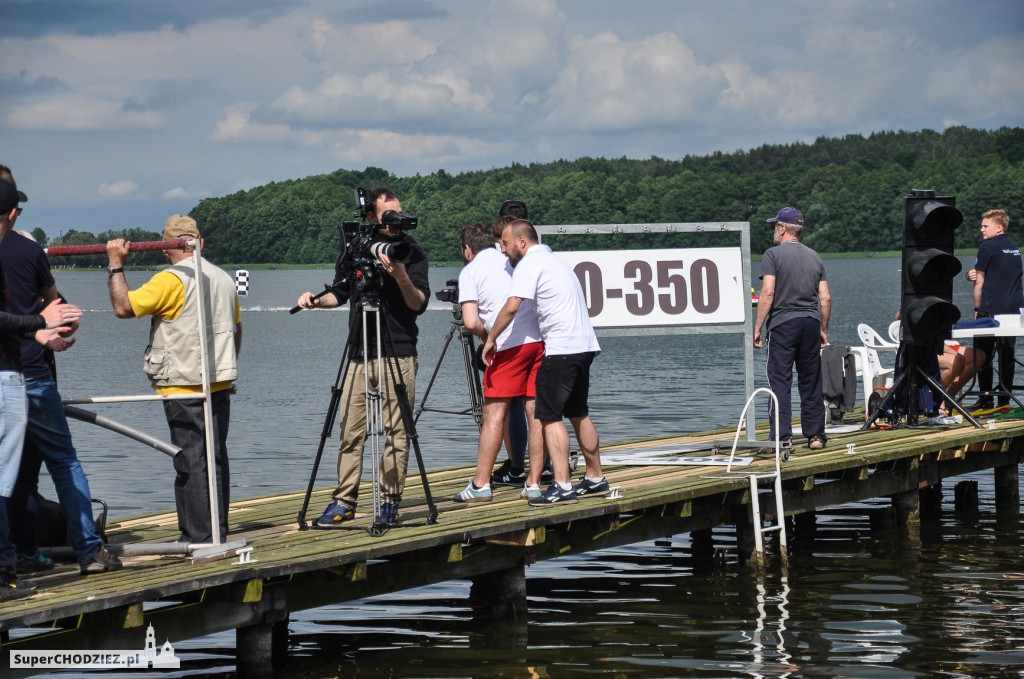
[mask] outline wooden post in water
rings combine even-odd
[[[500,620],[513,620],[525,618],[528,609],[526,588],[525,563],[521,562],[513,567],[476,576],[471,579],[470,597],[473,603],[474,615],[483,619]]]
[[[273,675],[272,665],[273,657],[273,639],[274,623],[264,622],[258,624],[236,628],[236,671],[238,676],[247,679],[269,677]]]
[[[966,480],[958,483],[954,486],[955,496],[955,510],[957,514],[974,514],[978,512],[979,508],[979,503],[978,482],[974,480]]]
[[[691,531],[690,535],[691,545],[691,554],[694,561],[701,563],[710,563],[714,560],[715,552],[712,529],[699,529]]]
[[[1020,501],[1019,480],[1019,466],[1015,464],[996,467],[994,471],[995,501],[998,507],[1011,506],[1019,506]]]
[[[920,511],[921,517],[925,518],[936,519],[941,516],[942,496],[942,485],[941,482],[931,485],[919,489]]]
[[[798,514],[794,516],[794,525],[795,545],[800,549],[813,545],[817,531],[816,512],[811,511]]]
[[[756,553],[755,544],[755,527],[752,522],[749,506],[744,505],[734,508],[737,551],[738,556],[741,563],[746,563],[753,557],[755,561],[754,566],[762,569],[765,565],[764,560]]]
[[[916,489],[906,491],[898,493],[891,496],[892,507],[895,514],[895,520],[897,525],[905,525],[909,522],[915,524],[920,522],[921,509],[920,492]]]

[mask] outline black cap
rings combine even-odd
[[[27,202],[27,198],[25,194],[17,189],[11,182],[4,180],[0,180],[0,214],[7,214],[21,202]]]

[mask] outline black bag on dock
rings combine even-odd
[[[70,546],[70,541],[68,537],[66,515],[58,502],[46,498],[36,492],[29,500],[30,507],[34,504],[37,511],[36,534],[37,544],[42,547]],[[105,524],[108,511],[107,503],[93,498],[92,502],[101,505],[102,509],[95,519],[97,532],[102,541],[106,544]]]

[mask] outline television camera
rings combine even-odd
[[[355,214],[361,221],[342,221],[340,228],[340,242],[339,267],[346,277],[355,277],[360,289],[371,288],[379,284],[383,270],[380,260],[380,255],[385,255],[391,260],[405,263],[411,253],[411,247],[406,243],[394,240],[382,231],[389,227],[393,232],[415,229],[419,223],[417,217],[390,210],[385,211],[377,222],[368,222],[367,217],[371,210],[367,189],[357,186],[355,193],[357,208]]]

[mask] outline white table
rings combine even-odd
[[[1005,338],[1015,338],[1024,336],[1024,327],[1001,325],[994,327],[956,329],[952,330],[952,339],[967,339],[990,338],[994,339]],[[996,384],[993,390],[994,394],[1006,394],[1020,406],[1024,407],[1021,403],[1012,393],[1013,385],[1003,385],[1000,376],[993,368]],[[963,391],[961,399],[969,393],[976,393],[970,388],[975,385],[978,369],[976,369],[970,384]],[[991,363],[995,356],[989,356],[987,361]],[[972,347],[972,352],[976,350]]]

